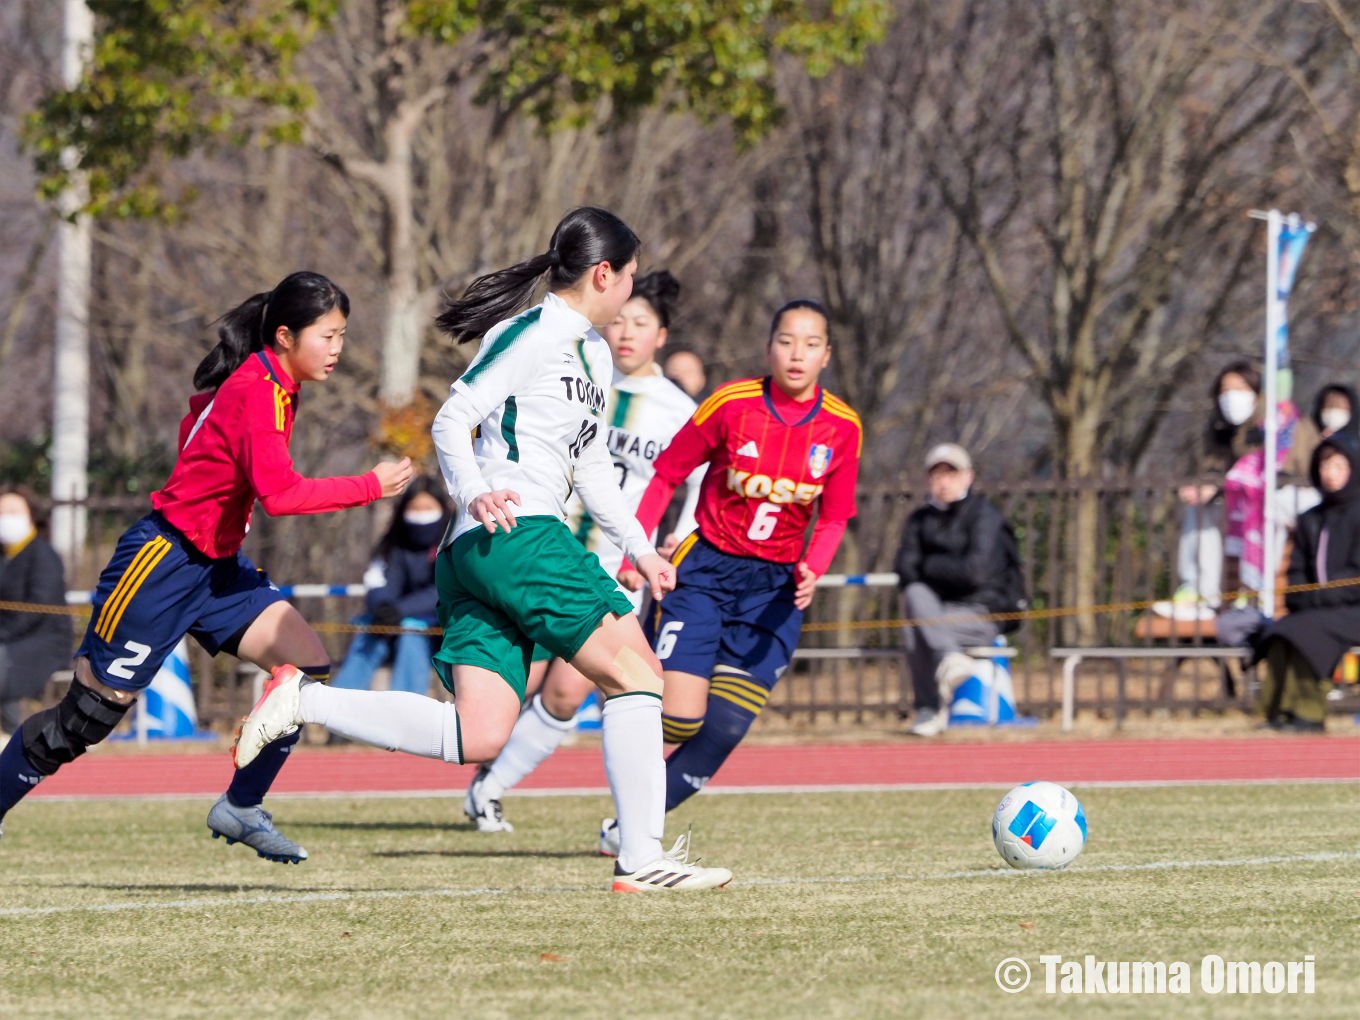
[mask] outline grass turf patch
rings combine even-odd
[[[737,872],[737,884],[714,894],[617,896],[608,892],[610,864],[593,853],[595,824],[611,807],[603,797],[517,798],[507,802],[515,833],[483,836],[464,823],[457,800],[276,800],[276,822],[313,854],[301,867],[276,865],[207,837],[205,801],[30,802],[10,815],[0,855],[0,1014],[27,1017],[614,1017],[974,1017],[999,1008],[1009,1016],[1343,1017],[1353,1015],[1360,984],[1357,944],[1357,858],[1138,870],[1149,864],[1355,853],[1360,841],[1353,784],[1076,790],[1087,810],[1092,834],[1084,855],[1064,874],[1012,874],[990,847],[989,819],[1001,791],[695,797],[669,820],[672,834],[692,820],[700,854]],[[1186,960],[1192,965],[1192,994],[1160,997],[1044,995],[1040,953],[1105,960]],[[1199,960],[1207,954],[1261,962],[1316,956],[1317,992],[1311,995],[1210,996],[1199,989]],[[1002,994],[992,976],[1001,959],[1027,960],[1035,982],[1020,995]]]

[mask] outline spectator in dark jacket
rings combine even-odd
[[[1287,594],[1289,614],[1272,624],[1256,643],[1258,657],[1267,660],[1268,670],[1262,687],[1261,706],[1269,727],[1297,732],[1323,731],[1330,680],[1341,657],[1360,637],[1360,588],[1359,584]],[[1339,430],[1320,444],[1310,465],[1313,484],[1322,494],[1322,503],[1298,517],[1287,582],[1292,586],[1360,578],[1360,437]]]
[[[72,626],[70,616],[0,609],[0,728],[12,733],[23,720],[20,699],[39,697],[50,674],[70,667],[72,655]],[[65,607],[65,581],[62,560],[41,533],[32,498],[27,491],[11,487],[0,495],[0,600]]]
[[[437,625],[437,594],[435,584],[435,555],[452,509],[440,482],[423,475],[413,480],[397,502],[391,524],[376,548],[374,560],[365,576],[367,612],[354,623],[423,629]],[[429,687],[432,638],[421,633],[377,634],[365,632],[357,634],[331,686],[367,690],[376,669],[391,658],[393,662],[391,689],[426,695]]]
[[[965,646],[990,644],[999,634],[998,623],[977,619],[982,615],[1013,611],[1003,593],[1006,565],[1003,541],[1004,516],[993,504],[969,491],[975,477],[970,456],[962,447],[948,442],[932,449],[926,461],[930,499],[908,517],[895,565],[903,591],[906,615],[909,619],[951,618],[945,622],[906,627],[904,634],[917,711],[911,734],[933,737],[947,728],[950,698],[954,687],[971,676],[978,663],[962,651]]]

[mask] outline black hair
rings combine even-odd
[[[828,340],[830,342],[830,319],[828,311],[820,302],[809,298],[798,298],[786,302],[777,309],[772,318],[769,337],[771,342],[778,331],[783,317],[786,313],[797,310],[805,310],[813,312],[821,316],[826,324]]]
[[[384,558],[394,547],[407,544],[407,527],[404,517],[407,507],[417,495],[428,494],[438,500],[444,513],[445,523],[452,512],[452,504],[442,481],[426,475],[415,476],[398,498],[394,506],[391,520],[388,527],[374,548],[374,558]]]
[[[1314,451],[1311,459],[1309,473],[1312,484],[1323,496],[1323,505],[1352,502],[1360,498],[1360,437],[1348,432],[1339,432],[1321,441]],[[1345,457],[1350,465],[1350,476],[1345,486],[1335,492],[1328,492],[1321,484],[1320,469],[1321,463],[1329,453],[1336,453]]]
[[[554,229],[547,252],[502,270],[479,277],[465,290],[461,298],[450,302],[436,320],[437,327],[461,344],[481,336],[498,323],[526,305],[541,277],[548,272],[550,289],[570,288],[596,265],[606,262],[616,270],[621,270],[639,254],[642,245],[636,234],[617,216],[607,210],[584,206],[569,212]]]
[[[47,510],[39,501],[32,489],[27,485],[20,483],[0,485],[0,496],[7,495],[15,495],[22,499],[28,507],[30,518],[37,533],[44,538],[48,537],[49,516]]]
[[[196,369],[193,381],[197,391],[216,389],[253,353],[273,345],[279,326],[286,327],[294,336],[337,307],[345,317],[349,317],[350,303],[346,293],[326,277],[312,272],[294,272],[280,281],[272,291],[254,295],[218,320],[218,342]]]
[[[1239,375],[1258,396],[1262,391],[1262,378],[1261,371],[1251,362],[1244,360],[1240,360],[1231,363],[1223,368],[1216,377],[1211,391],[1211,398],[1216,400],[1220,394],[1223,381],[1227,375],[1234,374]]]
[[[634,279],[631,298],[645,300],[657,315],[662,328],[669,329],[672,315],[681,290],[680,282],[666,269],[661,269]]]

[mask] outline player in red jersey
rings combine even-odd
[[[676,487],[701,463],[708,463],[696,516],[698,527],[676,550],[677,588],[648,615],[648,633],[664,669],[663,724],[667,742],[680,745],[667,762],[667,811],[701,788],[741,740],[789,662],[818,578],[828,569],[854,508],[862,430],[857,415],[843,402],[818,386],[818,377],[829,361],[829,319],[816,301],[791,301],[775,313],[767,348],[770,376],[723,385],[702,405],[655,462],[655,474],[636,513],[644,529],[655,529]],[[806,549],[804,535],[816,512],[817,521]]]
[[[318,513],[366,504],[401,492],[411,476],[410,461],[384,462],[362,476],[310,479],[295,473],[288,450],[301,384],[327,380],[341,353],[350,303],[342,290],[318,273],[293,273],[269,293],[256,295],[222,318],[219,343],[196,370],[190,409],[179,430],[179,458],[165,486],[151,497],[154,510],[122,535],[94,593],[92,618],[76,660],[76,680],[61,703],[30,718],[0,754],[0,818],[38,782],[107,737],[187,632],[212,654],[224,650],[267,669],[294,662],[319,679],[329,678],[329,658],[320,640],[298,612],[240,550],[257,498],[271,515]],[[270,860],[299,863],[307,852],[277,831],[261,802],[299,734],[275,740],[249,767],[239,770],[207,818],[212,834],[245,843]]]

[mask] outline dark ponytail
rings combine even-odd
[[[262,350],[266,344],[272,347],[278,328],[283,325],[295,336],[335,308],[348,318],[350,310],[349,300],[344,291],[326,277],[312,272],[296,272],[286,277],[272,291],[254,295],[219,319],[218,343],[196,368],[193,381],[197,391],[216,389],[253,353]]]
[[[681,290],[680,282],[668,270],[662,269],[634,279],[631,298],[646,300],[656,314],[663,328],[669,329],[672,315]]]
[[[526,305],[543,274],[549,273],[549,289],[565,289],[574,285],[597,264],[607,261],[614,270],[620,270],[639,255],[641,244],[637,236],[621,219],[604,209],[584,206],[569,212],[554,230],[547,252],[503,270],[479,277],[465,291],[461,298],[451,302],[436,320],[437,327],[461,344],[475,339]]]

